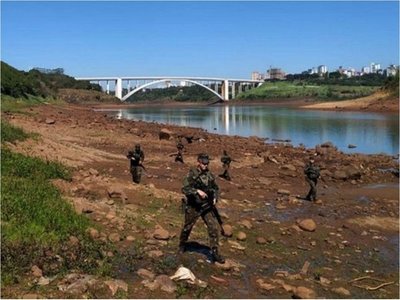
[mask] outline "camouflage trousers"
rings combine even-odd
[[[229,167],[231,167],[227,164],[223,164],[223,168],[224,172],[219,176],[228,180],[232,179],[231,178],[229,174]]]
[[[308,195],[306,197],[307,200],[314,201],[316,200],[317,189],[316,187],[317,183],[317,179],[311,179],[307,177],[306,178],[306,179],[310,186],[310,189]]]
[[[205,223],[208,231],[210,247],[212,249],[218,247],[218,228],[217,221],[210,209],[202,213],[197,208],[190,205],[186,205],[185,210],[185,219],[184,226],[181,232],[180,237],[180,244],[185,243],[188,239],[192,229],[199,217],[201,217]]]
[[[136,183],[140,183],[142,174],[142,167],[138,166],[132,166],[130,170],[132,177],[132,181]]]

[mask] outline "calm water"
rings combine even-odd
[[[354,112],[335,112],[293,109],[289,108],[281,108],[259,105],[261,106],[213,106],[168,108],[162,107],[156,107],[112,110],[108,112],[121,118],[179,125],[204,128],[210,132],[231,135],[269,137],[268,143],[273,139],[290,140],[295,147],[301,143],[308,147],[313,147],[329,140],[341,150],[347,153],[365,153],[369,154],[384,153],[396,156],[399,152],[399,118],[397,114],[389,114]],[[347,148],[350,143],[358,147],[351,149]]]

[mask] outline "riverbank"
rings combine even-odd
[[[73,168],[72,181],[59,180],[55,183],[78,212],[85,215],[98,225],[99,234],[93,238],[108,240],[116,246],[110,257],[132,259],[114,262],[113,280],[123,280],[127,285],[126,298],[203,298],[289,298],[306,290],[310,297],[399,298],[398,251],[399,218],[398,209],[399,201],[398,178],[393,170],[398,170],[398,163],[392,157],[383,155],[345,155],[328,143],[314,148],[294,147],[287,144],[266,144],[264,140],[254,137],[220,136],[200,129],[116,119],[110,117],[104,112],[94,112],[91,107],[74,105],[43,105],[27,109],[23,114],[13,112],[3,115],[4,119],[28,132],[39,134],[38,138],[7,145],[13,151],[62,163]],[[207,152],[211,157],[210,167],[215,175],[223,171],[219,160],[224,148],[232,157],[231,182],[216,178],[222,192],[218,207],[225,223],[231,226],[232,238],[221,237],[221,253],[228,259],[225,265],[210,264],[195,243],[192,251],[176,256],[178,240],[183,218],[180,208],[182,178],[195,163],[198,152]],[[312,155],[321,167],[322,179],[318,185],[319,205],[301,199],[309,191],[303,175],[304,163]],[[181,263],[207,284],[207,288],[178,282],[162,289],[154,283],[154,276],[172,275]],[[146,172],[140,185],[131,183],[126,154],[136,143],[140,143],[144,151]],[[37,291],[38,296],[63,298],[70,296],[67,291],[58,288],[66,282],[64,274]],[[35,279],[28,274],[26,281],[2,288],[3,296],[17,298],[30,292]],[[373,290],[357,287],[358,281],[351,281],[367,275],[389,284]],[[177,135],[193,137],[191,144],[184,138],[184,164],[174,162]],[[200,219],[190,238],[204,246],[208,244],[207,234]],[[160,129],[167,129],[172,139],[160,139]],[[374,287],[383,282],[368,278],[365,284]],[[90,292],[88,288],[80,290],[79,299]],[[145,278],[143,269],[153,275]],[[43,268],[45,277],[49,276]]]

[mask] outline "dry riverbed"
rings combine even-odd
[[[48,298],[91,297],[164,298],[289,298],[293,296],[304,298],[399,298],[399,215],[398,160],[390,156],[378,155],[344,154],[328,143],[310,149],[295,147],[285,143],[273,144],[255,137],[245,138],[212,134],[199,129],[115,119],[87,107],[71,105],[45,105],[29,109],[26,114],[3,115],[13,124],[29,132],[40,133],[40,138],[7,145],[15,151],[51,160],[56,160],[75,169],[72,182],[54,181],[79,213],[87,215],[98,227],[90,232],[94,239],[108,240],[115,245],[115,250],[107,255],[124,259],[116,259],[112,279],[85,274],[77,274],[72,269],[68,274],[49,279],[43,266],[37,266],[43,273],[31,272],[18,284],[2,289],[3,297],[44,297]],[[231,236],[220,239],[222,253],[228,261],[223,265],[208,263],[205,249],[208,244],[206,229],[200,219],[191,235],[191,250],[180,256],[176,254],[183,217],[180,208],[182,178],[195,163],[198,152],[208,152],[212,158],[210,168],[217,175],[223,171],[219,160],[224,149],[232,156],[231,182],[217,178],[222,193],[218,207]],[[304,163],[310,155],[316,155],[316,161],[321,167],[322,178],[318,185],[319,205],[302,200],[308,190],[303,174]],[[146,172],[140,185],[133,184],[128,170],[129,163],[125,155],[136,143],[140,143],[145,153]],[[180,265],[190,269],[199,281],[191,284],[184,281],[178,282],[170,279]],[[193,143],[184,142],[184,164],[174,162],[177,135],[193,136]],[[161,129],[168,129],[171,139],[160,139]],[[40,278],[44,284],[32,292],[32,286],[37,286]]]

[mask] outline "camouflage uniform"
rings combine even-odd
[[[215,181],[215,177],[208,169],[202,170],[199,168],[192,168],[184,179],[182,190],[186,197],[185,214],[185,220],[183,228],[180,235],[180,251],[184,251],[185,244],[188,239],[192,229],[199,217],[201,217],[207,226],[211,249],[214,260],[223,263],[224,259],[218,254],[218,226],[217,221],[212,211],[208,201],[212,201],[218,198],[219,188]],[[207,199],[202,199],[196,190],[201,190],[207,194]],[[207,157],[204,161],[208,164],[208,156],[202,156]],[[199,155],[199,162],[201,159],[202,155]]]
[[[304,172],[306,176],[306,180],[309,184],[310,185],[310,189],[308,195],[306,196],[306,200],[312,201],[316,201],[316,197],[317,191],[316,187],[317,185],[317,181],[320,175],[320,168],[314,165],[314,161],[315,160],[311,159],[310,160],[305,167]]]
[[[177,146],[178,152],[175,158],[175,162],[179,162],[184,163],[183,159],[183,155],[182,155],[184,147],[184,146],[180,140],[177,142]]]
[[[127,157],[130,161],[130,170],[132,177],[133,182],[138,183],[140,183],[143,168],[142,164],[144,160],[144,152],[141,150],[140,145],[136,145],[134,151],[129,151]]]
[[[224,149],[223,156],[221,158],[221,162],[223,163],[223,167],[224,171],[223,174],[219,175],[220,177],[225,178],[225,179],[230,181],[231,179],[230,175],[229,174],[229,170],[231,161],[232,161],[230,157]]]

